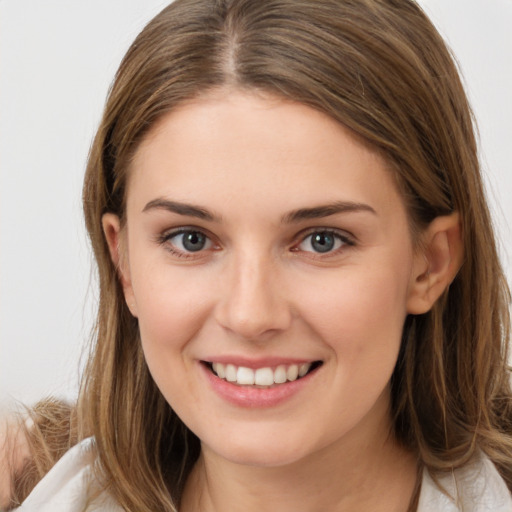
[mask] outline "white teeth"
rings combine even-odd
[[[213,367],[214,372],[221,378],[225,378],[225,369],[224,365],[217,363],[213,363],[212,367]]]
[[[262,386],[271,386],[274,382],[274,373],[271,368],[260,368],[255,371],[255,384]]]
[[[228,364],[225,368],[225,379],[230,382],[236,382],[237,380],[237,369],[234,365],[230,364]]]
[[[214,373],[220,378],[239,385],[271,386],[275,384],[282,384],[288,381],[294,381],[301,377],[305,376],[311,368],[312,363],[295,364],[287,365],[280,365],[273,369],[270,367],[257,368],[256,370],[242,366],[238,367],[232,364],[225,365],[221,363],[216,362],[211,365]]]
[[[276,369],[274,373],[274,382],[277,384],[281,384],[286,382],[287,380],[287,371],[285,365],[281,365],[276,368]]]
[[[287,370],[287,378],[289,381],[293,381],[297,379],[298,377],[298,365],[291,365]]]
[[[236,380],[237,384],[244,385],[253,385],[255,381],[255,373],[252,369],[244,367],[239,367],[237,373],[237,378]]]
[[[308,363],[304,363],[299,366],[298,374],[300,378],[306,375],[309,370],[311,366],[312,365]]]

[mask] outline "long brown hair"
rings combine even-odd
[[[401,352],[391,381],[395,434],[433,472],[460,467],[481,449],[493,460],[510,488],[512,484],[512,405],[507,358],[510,296],[496,250],[495,240],[481,180],[472,116],[453,58],[437,31],[415,2],[405,0],[176,0],[147,25],[128,51],[115,78],[89,158],[83,192],[85,219],[98,266],[100,293],[95,339],[83,380],[78,411],[84,435],[94,434],[98,452],[98,470],[107,489],[127,511],[176,510],[186,478],[199,453],[199,442],[167,404],[149,374],[141,349],[137,322],[129,312],[102,230],[102,214],[112,211],[123,219],[126,183],[132,157],[155,123],[179,104],[214,89],[227,86],[245,90],[260,90],[310,106],[336,119],[381,152],[391,164],[409,211],[412,232],[418,232],[437,216],[456,211],[461,215],[465,260],[456,278],[430,312],[406,319]]]

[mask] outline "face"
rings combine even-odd
[[[329,117],[303,105],[265,96],[232,92],[208,97],[186,104],[164,118],[137,150],[128,184],[126,224],[121,233],[121,272],[128,306],[139,321],[142,344],[149,369],[160,390],[183,421],[202,440],[203,448],[232,461],[256,465],[279,465],[291,463],[333,446],[346,444],[356,436],[381,436],[389,426],[389,382],[398,354],[404,321],[410,307],[416,261],[405,208],[384,160]],[[106,231],[111,240],[119,234],[115,219],[105,219]]]

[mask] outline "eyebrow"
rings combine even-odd
[[[158,198],[148,202],[142,211],[147,212],[153,210],[164,210],[181,215],[186,216],[195,217],[203,220],[220,222],[220,217],[203,208],[190,204],[173,201],[161,198]]]
[[[368,212],[377,215],[377,213],[370,205],[363,203],[359,203],[347,201],[339,201],[332,203],[309,208],[303,208],[292,211],[282,217],[282,222],[286,224],[299,222],[305,220],[322,218],[342,213],[363,212]]]
[[[376,211],[369,205],[364,203],[358,203],[347,201],[339,201],[328,204],[309,208],[301,208],[287,213],[281,218],[281,222],[285,224],[290,224],[299,222],[305,220],[322,218],[342,213],[363,212],[368,212],[377,215]],[[147,203],[142,211],[147,212],[153,210],[165,210],[180,215],[194,217],[213,222],[221,222],[221,217],[201,207],[186,203],[183,203],[162,198],[157,198]]]

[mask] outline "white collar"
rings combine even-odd
[[[493,463],[484,454],[479,454],[472,463],[468,464],[461,468],[449,473],[437,474],[438,486],[426,469],[423,473],[422,485],[417,512],[512,512],[512,496]]]

